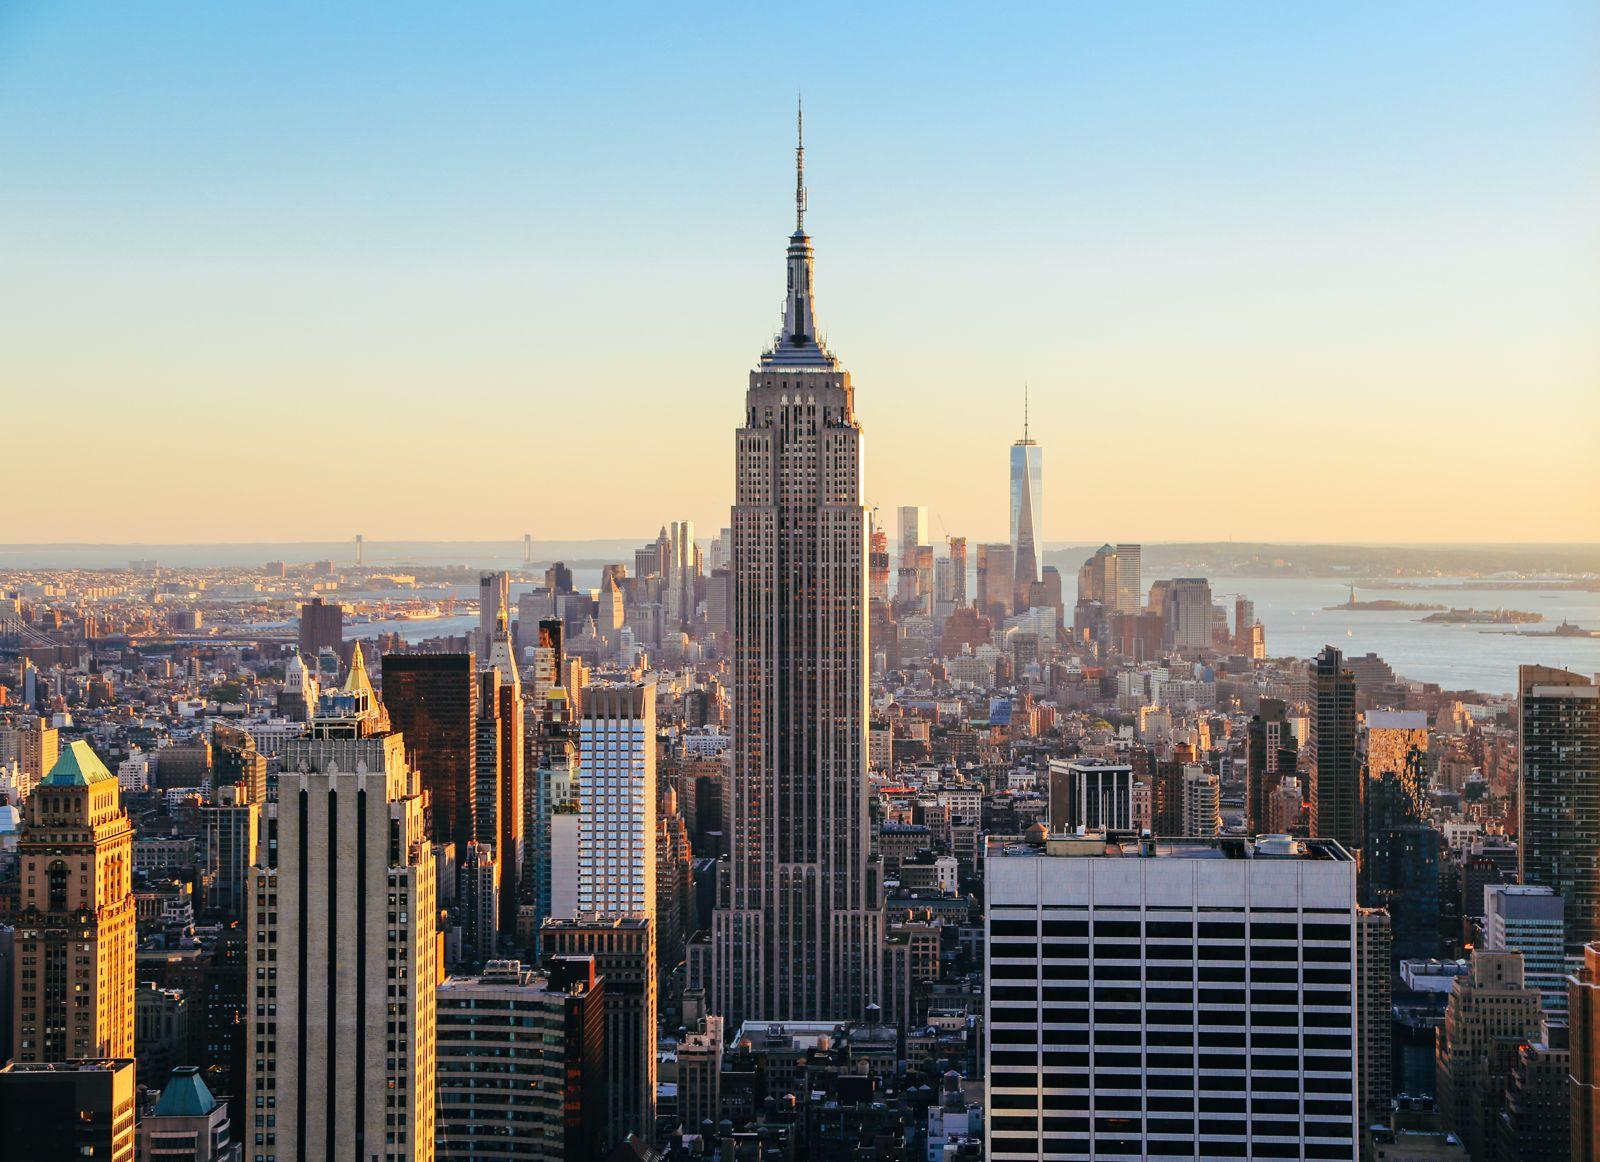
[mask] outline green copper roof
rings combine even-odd
[[[199,1070],[191,1065],[175,1068],[153,1111],[153,1117],[197,1117],[209,1115],[216,1106],[216,1101],[199,1075]]]
[[[98,757],[86,741],[79,740],[71,743],[64,749],[46,777],[41,781],[40,786],[87,786],[103,780],[114,779],[114,775]]]

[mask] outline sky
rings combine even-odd
[[[1046,540],[1596,541],[1600,530],[1600,9],[1591,3],[1192,3],[985,5],[731,5],[0,3],[0,441],[10,502],[0,508],[0,542],[381,539],[576,539],[646,535],[671,518],[725,525],[746,375],[776,330],[792,211],[794,100],[803,89],[818,310],[826,337],[854,376],[871,505],[927,504],[935,533],[1004,538],[1008,444],[1020,434],[1024,383],[1045,461]]]

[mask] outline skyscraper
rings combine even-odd
[[[1519,870],[1522,883],[1550,886],[1564,900],[1567,954],[1577,957],[1587,943],[1600,940],[1600,686],[1576,673],[1543,666],[1521,666],[1518,673],[1519,719],[1521,750],[1519,809]]]
[[[298,636],[300,654],[314,664],[319,652],[325,648],[332,649],[336,654],[342,652],[343,638],[343,605],[336,603],[325,603],[319,595],[307,603],[301,605]]]
[[[1311,699],[1307,745],[1311,834],[1317,837],[1337,839],[1351,853],[1362,847],[1362,798],[1356,744],[1355,680],[1343,664],[1342,653],[1330,645],[1313,662],[1311,677]]]
[[[579,834],[579,912],[599,914],[653,916],[655,907],[657,818],[655,685],[599,685],[586,688],[579,728],[581,783]]]
[[[1316,840],[1113,841],[1094,833],[1031,844],[992,838],[987,848],[984,999],[988,1087],[985,1116],[992,1158],[1014,1159],[1154,1157],[1205,1159],[1247,1157],[1355,1159],[1358,1111],[1354,1053],[1358,1014],[1351,994],[1356,961],[1354,865],[1336,846]]]
[[[17,970],[13,990],[14,1043],[9,1054],[18,1062],[58,1063],[78,1059],[134,1056],[135,902],[132,890],[132,825],[121,805],[119,783],[84,740],[68,745],[26,802],[27,827],[18,846],[18,910],[12,917]]]
[[[437,962],[435,858],[425,830],[423,788],[366,677],[359,646],[344,687],[322,695],[308,736],[285,743],[276,822],[276,847],[264,843],[251,879],[249,978],[276,999],[255,1006],[245,1091],[259,1099],[241,1133],[267,1162],[329,1157],[431,1160],[434,1155],[434,1011]]]
[[[499,880],[499,930],[509,936],[515,929],[517,886],[522,882],[525,754],[524,704],[519,671],[512,654],[506,612],[503,605],[496,616],[483,668],[478,675],[478,714],[475,730],[475,772],[474,839],[492,847]]]
[[[804,228],[803,145],[797,148],[796,227],[788,246],[783,328],[749,377],[743,424],[737,434],[736,503],[732,513],[734,594],[732,677],[734,710],[730,802],[731,858],[726,892],[714,917],[710,1008],[736,1027],[746,1019],[793,1020],[860,1016],[881,990],[884,908],[871,837],[866,770],[868,685],[867,600],[867,515],[861,501],[862,437],[849,374],[820,341],[814,312],[812,247]]]
[[[481,574],[479,580],[479,622],[474,641],[475,650],[480,660],[486,657],[493,639],[496,623],[509,605],[509,574],[500,571]]]
[[[385,654],[382,660],[384,702],[395,730],[404,737],[407,756],[429,794],[430,837],[436,844],[454,843],[458,859],[464,853],[466,844],[474,838],[475,723],[477,716],[478,686],[474,679],[472,654]]]
[[[1015,561],[1015,583],[1020,592],[1040,580],[1043,526],[1042,448],[1030,438],[1025,392],[1024,433],[1010,448],[1010,539]],[[1017,603],[1020,608],[1028,604],[1025,598]]]

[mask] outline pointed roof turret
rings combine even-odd
[[[59,787],[68,786],[86,786],[115,777],[95,753],[87,741],[75,740],[63,749],[48,774],[40,781],[39,786]]]

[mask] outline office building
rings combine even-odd
[[[797,221],[787,254],[787,294],[781,331],[750,376],[737,442],[736,501],[733,511],[734,623],[731,666],[733,717],[728,814],[731,848],[727,890],[714,916],[709,1009],[734,1024],[750,1019],[855,1018],[880,993],[884,920],[881,868],[872,852],[867,775],[868,658],[866,593],[867,514],[862,502],[863,433],[856,419],[851,375],[820,342],[814,308],[812,246],[804,230],[803,150],[797,148]],[[925,533],[904,538],[920,545]]]
[[[555,911],[552,897],[556,860],[556,820],[563,820],[575,824],[578,819],[579,757],[575,744],[565,736],[552,738],[538,747],[539,758],[529,780],[529,810],[527,828],[527,877],[531,887],[530,902],[534,909],[534,926],[553,915],[573,915],[576,910],[576,827],[572,828],[572,847],[567,865],[572,873],[567,882],[573,892],[569,910]]]
[[[1212,595],[1208,580],[1202,578],[1179,578],[1156,582],[1152,589],[1152,609],[1161,612],[1165,643],[1176,652],[1192,655],[1209,651],[1213,648],[1213,614]]]
[[[214,791],[225,785],[233,785],[241,788],[241,798],[260,805],[267,801],[269,756],[260,751],[256,742],[247,731],[219,724],[213,727],[211,739],[212,770],[211,775]]]
[[[128,1058],[134,1055],[135,903],[132,888],[132,825],[121,805],[119,784],[86,741],[69,743],[25,804],[26,827],[18,844],[17,910],[12,914],[16,970],[13,991],[14,1042],[8,1055],[20,1063],[53,1063],[94,1058]]]
[[[1420,752],[1412,751],[1405,772],[1388,769],[1364,780],[1364,845],[1360,857],[1360,897],[1364,905],[1387,910],[1391,919],[1394,953],[1397,959],[1430,959],[1440,954],[1441,898],[1441,835],[1427,820],[1421,782],[1414,773],[1420,762]]]
[[[1142,611],[1144,604],[1144,593],[1142,583],[1142,545],[1130,543],[1119,543],[1115,548],[1117,563],[1115,584],[1107,595],[1109,604],[1118,612],[1135,617]]]
[[[608,917],[582,914],[575,917],[548,919],[542,926],[541,947],[546,957],[592,957],[604,989],[604,1077],[606,1137],[615,1143],[631,1132],[649,1141],[654,1129],[657,1077],[658,974],[653,923],[647,916]]]
[[[669,631],[677,632],[689,626],[694,621],[696,610],[696,584],[700,570],[699,552],[695,539],[693,521],[674,521],[669,529],[664,580],[664,613]]]
[[[322,650],[327,649],[338,655],[343,655],[343,605],[336,603],[327,603],[319,596],[300,606],[298,640],[300,654],[307,658],[316,658]]]
[[[1093,834],[1030,843],[991,838],[988,848],[985,996],[988,1157],[1007,1162],[1052,1158],[1155,1157],[1355,1158],[1357,1144],[1355,878],[1350,856],[1334,843],[1280,838],[1118,842]]]
[[[1008,544],[979,544],[977,548],[976,573],[976,597],[980,613],[991,618],[1009,616],[1014,608],[1016,592],[1016,575],[1015,550]]]
[[[1567,1001],[1563,900],[1545,885],[1491,884],[1484,887],[1484,946],[1487,951],[1520,953],[1523,960],[1524,983],[1540,992],[1542,1007],[1547,1018],[1560,1022],[1566,1021]]]
[[[404,740],[409,764],[417,771],[428,794],[430,838],[437,844],[454,844],[458,858],[476,834],[474,817],[478,691],[471,654],[405,653],[382,656],[383,698],[394,729]]]
[[[1576,957],[1587,943],[1600,940],[1600,686],[1578,674],[1544,666],[1522,666],[1518,671],[1520,762],[1519,785],[1519,878],[1524,884],[1549,886],[1564,901],[1567,952]]]
[[[1010,543],[1013,549],[1016,573],[1015,582],[1019,589],[1036,584],[1040,579],[1043,543],[1043,515],[1042,448],[1029,437],[1026,403],[1023,436],[1010,447]],[[1017,603],[1025,607],[1026,601]]]
[[[137,1093],[134,1062],[130,1057],[49,1063],[13,1061],[0,1068],[0,1162],[63,1162],[85,1158],[106,1159],[110,1162],[135,1162]]]
[[[1462,1137],[1474,1159],[1491,1158],[1499,1102],[1519,1046],[1538,1039],[1541,1023],[1540,993],[1525,984],[1522,957],[1517,953],[1479,950],[1472,953],[1469,973],[1455,979],[1437,1041],[1437,1107],[1444,1125]]]
[[[1080,828],[1127,831],[1133,829],[1133,771],[1131,766],[1075,760],[1051,760],[1049,766],[1049,825],[1052,833],[1068,832]]]
[[[251,877],[248,978],[267,994],[256,996],[245,1092],[258,1100],[238,1130],[250,1156],[273,1162],[329,1157],[425,1159],[434,1157],[435,1076],[434,1008],[438,966],[436,858],[426,832],[423,782],[406,760],[407,741],[389,730],[389,718],[368,681],[359,644],[344,686],[321,696],[308,736],[285,743],[275,827],[277,846],[265,845]]]
[[[578,743],[581,767],[579,806],[579,912],[596,914],[654,916],[657,862],[656,712],[654,683],[639,685],[598,685],[585,688]]]
[[[1309,729],[1306,750],[1311,833],[1316,837],[1334,839],[1351,852],[1359,851],[1363,843],[1361,806],[1362,800],[1357,744],[1354,679],[1342,663],[1342,653],[1329,645],[1314,661],[1311,674]]]
[[[138,1125],[139,1162],[239,1162],[243,1155],[239,1144],[233,1142],[228,1106],[214,1097],[195,1065],[184,1065],[172,1069],[159,1085],[161,1097]]]
[[[437,1158],[465,1162],[494,1158],[531,1162],[550,1162],[603,1157],[605,1148],[604,986],[590,958],[553,958],[546,974],[537,973],[514,960],[488,962],[479,976],[447,977],[436,990],[437,1110]]]

